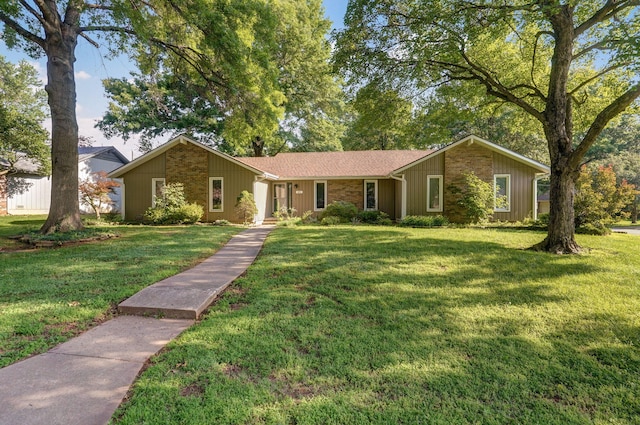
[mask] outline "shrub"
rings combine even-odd
[[[625,179],[618,185],[616,175],[611,166],[593,169],[583,166],[576,182],[574,202],[575,220],[576,229],[583,227],[591,229],[604,227],[604,225],[613,223],[621,218],[626,218],[629,214],[624,211],[625,207],[633,203],[637,192],[634,185],[628,184]],[[594,226],[584,226],[590,224]]]
[[[576,228],[575,232],[579,234],[595,235],[600,236],[608,235],[612,232],[610,229],[601,223],[586,223]]]
[[[456,203],[463,208],[465,212],[465,222],[473,224],[476,223],[485,223],[492,218],[494,203],[494,191],[492,185],[482,180],[472,172],[464,173],[464,187],[460,188],[455,186],[450,186],[450,191],[455,194],[460,194],[460,198]]]
[[[187,203],[184,196],[184,189],[182,183],[173,183],[163,187],[162,196],[156,199],[156,206],[148,209],[144,214],[143,221],[154,224],[190,224],[195,223],[200,220],[204,213],[204,208],[196,203]]]
[[[312,211],[308,210],[302,214],[301,218],[301,222],[305,224],[308,224],[317,222],[317,218],[314,216]]]
[[[330,217],[334,217],[338,218],[340,223],[348,223],[358,216],[358,210],[356,206],[352,203],[344,201],[334,201],[325,208],[320,217],[322,221],[323,219]]]
[[[450,223],[447,218],[441,215],[434,216],[405,216],[400,223],[401,226],[412,227],[439,227],[446,226]]]
[[[371,211],[360,211],[357,216],[357,218],[360,222],[369,224],[388,225],[392,223],[387,213],[376,210]]]
[[[343,222],[340,217],[334,216],[326,216],[328,217],[323,217],[321,220],[321,224],[329,226],[330,225],[337,225],[343,223]]]
[[[252,223],[254,220],[254,216],[258,213],[258,209],[256,204],[254,198],[253,194],[245,190],[243,190],[237,198],[237,202],[235,206],[235,211],[238,218],[242,220],[244,224]]]

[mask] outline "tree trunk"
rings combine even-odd
[[[534,246],[534,249],[545,251],[557,254],[569,254],[580,253],[581,249],[575,240],[575,228],[573,200],[575,188],[575,182],[574,173],[565,166],[563,167],[556,164],[552,164],[550,183],[550,208],[548,230],[548,234],[544,241]]]
[[[265,143],[261,138],[260,136],[256,136],[254,140],[252,140],[252,146],[254,157],[263,157],[264,155],[264,147]]]
[[[550,75],[550,82],[544,115],[544,130],[548,145],[551,161],[550,192],[550,211],[547,238],[532,248],[559,254],[579,253],[581,249],[575,240],[575,229],[573,200],[577,170],[573,163],[573,127],[571,99],[567,89],[568,77],[573,55],[573,6],[565,5],[547,9],[554,14],[549,16],[554,30],[555,45]]]
[[[52,128],[51,150],[52,170],[51,184],[53,189],[51,203],[48,218],[40,230],[43,233],[63,232],[82,229],[83,225],[80,217],[78,183],[78,128],[76,116],[76,91],[74,75],[75,49],[77,42],[77,35],[73,27],[61,25],[61,31],[48,33],[46,38],[47,70],[48,82],[46,88],[48,95],[48,102],[51,110]]]

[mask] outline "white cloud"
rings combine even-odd
[[[81,71],[77,71],[75,74],[75,78],[78,80],[88,80],[92,78],[90,74],[82,70]]]

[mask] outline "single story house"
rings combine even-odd
[[[220,219],[239,222],[234,210],[237,197],[244,189],[253,193],[259,211],[255,218],[256,223],[261,223],[282,209],[295,209],[300,214],[306,211],[320,212],[330,203],[339,200],[353,202],[360,210],[380,210],[397,220],[409,215],[445,215],[453,222],[462,221],[463,213],[449,187],[461,184],[464,173],[471,171],[497,188],[497,195],[504,199],[495,209],[494,220],[515,221],[537,216],[537,181],[550,172],[549,167],[478,137],[470,136],[437,150],[359,151],[333,152],[280,153],[272,157],[232,157],[183,136],[179,136],[110,173],[109,177],[123,179],[123,213],[126,220],[140,220],[164,185],[175,182],[183,184],[187,201],[200,203],[206,209],[202,220],[211,222]]]
[[[12,178],[22,178],[30,186],[25,192],[8,197],[7,202],[8,213],[13,215],[32,214],[48,214],[51,200],[51,177],[31,174],[15,174]],[[92,173],[103,171],[107,173],[113,171],[130,161],[112,145],[103,147],[78,147],[79,159],[79,181],[89,179]],[[116,188],[114,194],[110,195],[113,203],[107,212],[121,212],[121,188]],[[90,207],[81,203],[80,208],[82,213],[94,213]]]

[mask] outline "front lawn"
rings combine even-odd
[[[0,252],[0,367],[37,353],[42,353],[93,325],[110,317],[117,304],[147,286],[193,265],[218,249],[234,234],[243,229],[234,227],[190,226],[155,227],[137,226],[108,226],[106,231],[121,235],[115,239],[53,249],[29,249],[22,252]],[[14,242],[7,240],[7,236],[37,230],[43,223],[42,217],[0,217],[0,247],[15,249]]]
[[[114,424],[436,424],[639,424],[640,418],[640,237],[616,234],[606,237],[578,236],[578,242],[592,250],[582,256],[559,256],[523,250],[544,238],[543,233],[505,229],[413,229],[386,227],[283,227],[273,231],[257,261],[208,312],[203,321],[184,333],[153,361],[134,386],[130,397],[113,418]]]

